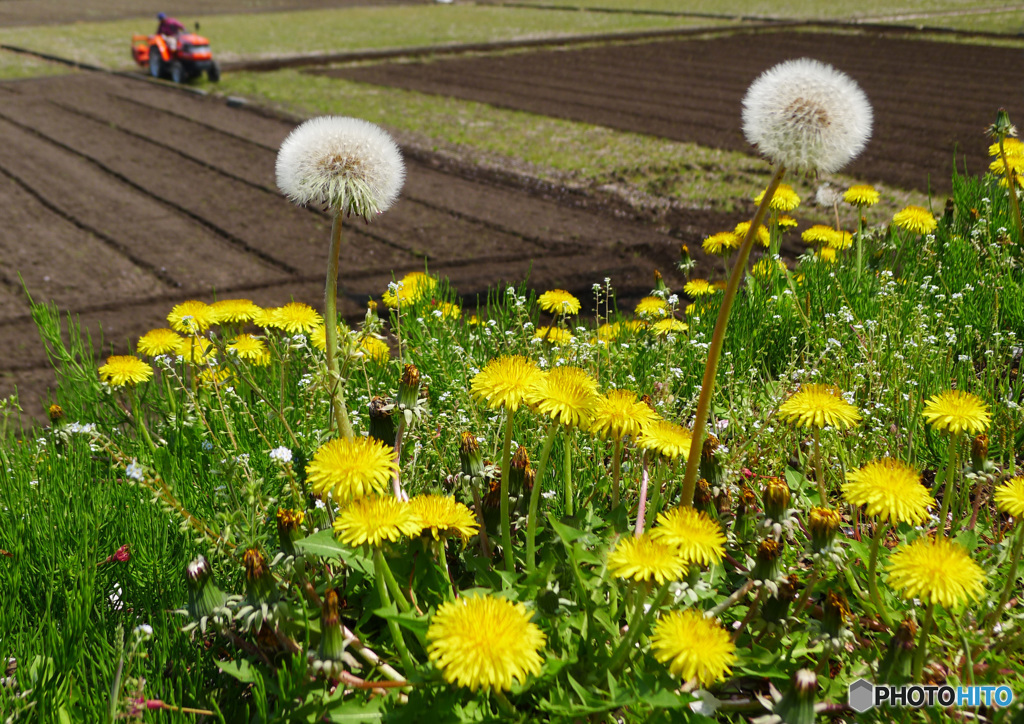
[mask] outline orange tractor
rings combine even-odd
[[[220,74],[219,66],[212,56],[208,39],[195,33],[181,33],[177,36],[151,35],[136,34],[132,36],[132,54],[134,59],[140,66],[148,67],[149,75],[155,78],[165,78],[177,83],[185,83],[205,72],[211,82],[219,82]]]

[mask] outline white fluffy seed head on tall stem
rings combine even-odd
[[[363,120],[349,117],[325,116],[306,121],[293,130],[281,145],[276,162],[277,185],[287,197],[299,205],[311,204],[347,215],[356,215],[368,220],[389,208],[397,199],[405,178],[405,167],[399,148],[390,136],[378,126]]]
[[[772,162],[796,171],[816,171],[831,173],[839,170],[862,151],[871,135],[873,116],[872,108],[865,94],[852,78],[828,65],[812,59],[802,58],[781,63],[764,72],[750,87],[743,101],[743,128],[747,140]]]

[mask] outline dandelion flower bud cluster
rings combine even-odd
[[[873,112],[865,94],[851,78],[828,65],[812,59],[804,58],[778,64],[765,72],[751,85],[743,101],[743,127],[746,138],[773,162],[795,170],[831,173],[839,170],[862,151],[871,135]]]
[[[312,204],[336,210],[343,214],[360,216],[367,220],[389,208],[397,199],[405,178],[405,169],[399,148],[387,133],[374,124],[355,118],[327,116],[309,120],[294,129],[281,145],[276,162],[277,183],[282,192],[298,205]]]

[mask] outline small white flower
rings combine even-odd
[[[126,476],[134,480],[139,481],[143,480],[144,474],[144,468],[134,460],[126,467]]]
[[[397,199],[405,178],[405,169],[400,150],[388,134],[376,125],[360,119],[335,116],[326,116],[308,120],[293,130],[281,145],[276,162],[277,184],[284,194],[299,205],[313,204],[334,209],[347,215],[358,215],[367,220],[389,208]]]
[[[850,77],[828,65],[812,59],[805,58],[783,62],[767,70],[750,86],[743,101],[743,128],[748,141],[773,162],[797,170],[818,170],[828,173],[837,171],[861,152],[871,135],[873,112],[865,94]]]
[[[270,459],[278,462],[284,464],[291,462],[292,458],[292,452],[289,447],[281,446],[270,451],[269,455]]]

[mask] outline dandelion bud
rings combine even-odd
[[[667,291],[668,287],[664,281],[662,274],[656,269],[654,272],[654,286],[653,288],[657,291]]]
[[[198,621],[214,616],[226,604],[226,596],[213,581],[212,570],[207,560],[201,555],[186,566],[186,579],[189,597],[187,611],[192,618]]]
[[[891,685],[900,685],[911,681],[913,651],[918,625],[912,620],[908,619],[900,622],[892,636],[878,668],[879,680],[884,681]]]
[[[839,513],[835,510],[818,507],[814,507],[810,511],[808,518],[808,527],[810,534],[810,543],[812,552],[817,553],[825,552],[831,549],[834,543],[836,535],[841,525],[841,519]]]
[[[321,630],[321,638],[317,656],[322,660],[340,660],[345,649],[345,643],[340,619],[338,595],[335,589],[329,589],[323,599],[320,624]]]
[[[971,446],[972,465],[975,470],[980,471],[985,469],[988,458],[989,437],[983,433],[973,438]]]
[[[51,404],[48,409],[48,416],[51,422],[55,425],[65,418],[65,414],[61,406],[57,404]]]
[[[705,478],[700,478],[697,482],[695,489],[693,504],[696,509],[705,513],[709,511],[713,500],[709,483]]]
[[[246,603],[255,606],[267,603],[276,598],[276,587],[273,575],[268,566],[265,558],[260,551],[254,548],[248,548],[243,555],[243,566],[245,570],[246,594]]]
[[[464,477],[473,478],[478,478],[483,476],[484,468],[483,453],[476,438],[472,433],[465,431],[460,435],[459,452],[462,473]]]
[[[1017,137],[1017,129],[1010,121],[1008,113],[1004,107],[997,110],[997,120],[987,130],[988,135],[995,138]]]
[[[720,445],[719,439],[715,435],[708,433],[702,443],[701,456],[701,460],[709,460],[714,456],[715,452]]]
[[[806,58],[783,62],[769,69],[753,82],[743,100],[743,127],[747,140],[772,162],[794,170],[831,173],[839,170],[862,151],[871,134],[873,112],[865,94],[850,77],[826,64]]]
[[[691,260],[691,256],[690,251],[687,245],[684,243],[680,244],[680,248],[679,252],[680,256],[680,264],[684,265],[688,264]]]
[[[386,399],[380,396],[374,396],[369,403],[369,436],[389,447],[394,447],[396,440],[396,430],[393,415],[394,406]]]
[[[288,555],[295,556],[294,541],[302,537],[301,530],[301,526],[304,522],[305,514],[303,511],[297,511],[282,508],[277,510],[276,518],[280,549]]]
[[[821,629],[823,634],[831,639],[836,640],[844,637],[846,624],[852,615],[848,603],[843,595],[835,591],[829,591],[826,595],[823,604],[823,613],[821,621]]]
[[[748,486],[741,484],[736,509],[734,524],[734,531],[738,539],[742,540],[747,538],[749,531],[750,523],[758,510],[756,496]]]
[[[750,578],[755,581],[772,582],[777,581],[780,576],[780,569],[781,555],[783,551],[783,544],[777,540],[768,539],[760,541],[755,554],[755,563],[750,572]]]
[[[816,673],[808,669],[800,669],[795,673],[790,687],[773,709],[773,714],[787,724],[814,724],[816,717],[814,709],[818,684]]]
[[[411,409],[415,408],[419,396],[421,381],[421,376],[418,368],[411,364],[406,364],[404,370],[398,389],[398,405],[400,409]]]
[[[784,518],[791,499],[791,493],[786,481],[778,477],[772,477],[767,479],[763,493],[763,500],[765,517],[778,522]]]
[[[526,477],[531,471],[529,458],[525,447],[521,446],[516,449],[511,459],[510,463],[508,492],[511,499],[517,498],[525,488],[525,481]]]
[[[791,575],[779,582],[775,595],[771,595],[765,598],[761,608],[761,616],[766,623],[778,625],[783,624],[788,616],[791,603],[795,600],[798,580],[795,575]]]

